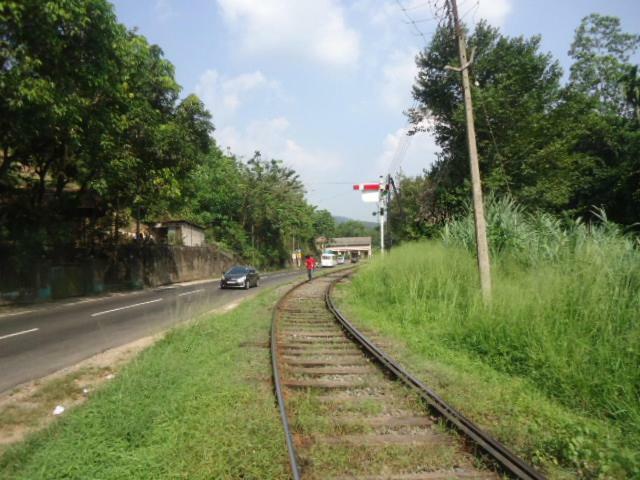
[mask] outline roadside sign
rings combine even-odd
[[[368,203],[376,203],[380,200],[380,195],[381,185],[378,183],[365,183],[353,185],[353,189],[361,192],[361,197],[363,202]]]
[[[377,203],[379,200],[379,190],[375,190],[377,191],[363,191],[361,195],[362,201],[366,203]]]
[[[367,184],[359,184],[353,185],[353,189],[356,190],[363,192],[376,191],[380,191],[381,187],[379,183],[371,183]]]

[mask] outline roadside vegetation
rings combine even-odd
[[[265,158],[257,151],[247,159],[215,143],[213,136],[217,112],[209,112],[196,94],[184,94],[175,77],[175,69],[160,47],[117,21],[113,6],[106,0],[25,0],[20,2],[0,1],[0,254],[19,275],[28,273],[45,258],[68,261],[107,252],[117,253],[116,245],[131,242],[139,223],[153,224],[170,219],[184,219],[202,226],[209,240],[261,266],[280,265],[290,259],[292,243],[307,251],[313,248],[314,237],[331,235],[336,226],[330,213],[308,204],[299,175],[280,159]]]
[[[210,315],[189,326],[174,329],[163,339],[136,358],[103,388],[95,392],[89,402],[67,412],[45,430],[31,436],[23,443],[10,448],[0,457],[0,477],[4,479],[36,479],[55,478],[78,479],[155,479],[159,478],[220,479],[288,479],[286,451],[279,416],[272,389],[268,342],[272,307],[278,293],[271,290],[223,315]]]
[[[485,307],[479,294],[472,216],[468,215],[443,227],[441,240],[407,244],[367,266],[345,290],[344,304],[362,323],[403,342],[407,350],[398,349],[410,368],[422,368],[427,380],[461,409],[533,462],[560,476],[628,478],[640,476],[640,370],[640,325],[637,320],[640,309],[640,255],[637,238],[627,237],[599,211],[600,223],[573,222],[566,224],[544,213],[528,214],[509,200],[493,201],[488,210],[490,241],[493,252],[494,295],[491,304]]]

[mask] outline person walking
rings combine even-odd
[[[305,262],[308,275],[308,281],[310,281],[313,277],[313,271],[316,267],[316,263],[315,259],[311,256],[307,255],[306,257],[306,261]]]

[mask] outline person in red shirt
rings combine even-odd
[[[315,258],[312,257],[308,255],[307,254],[305,263],[308,275],[308,280],[310,281],[313,277],[313,271],[316,267],[316,263]]]

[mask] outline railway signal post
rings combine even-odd
[[[363,202],[368,203],[377,203],[377,215],[379,216],[380,232],[380,242],[381,254],[384,255],[384,224],[386,205],[386,186],[384,183],[382,175],[378,183],[359,184],[353,185],[353,189],[361,192]]]

